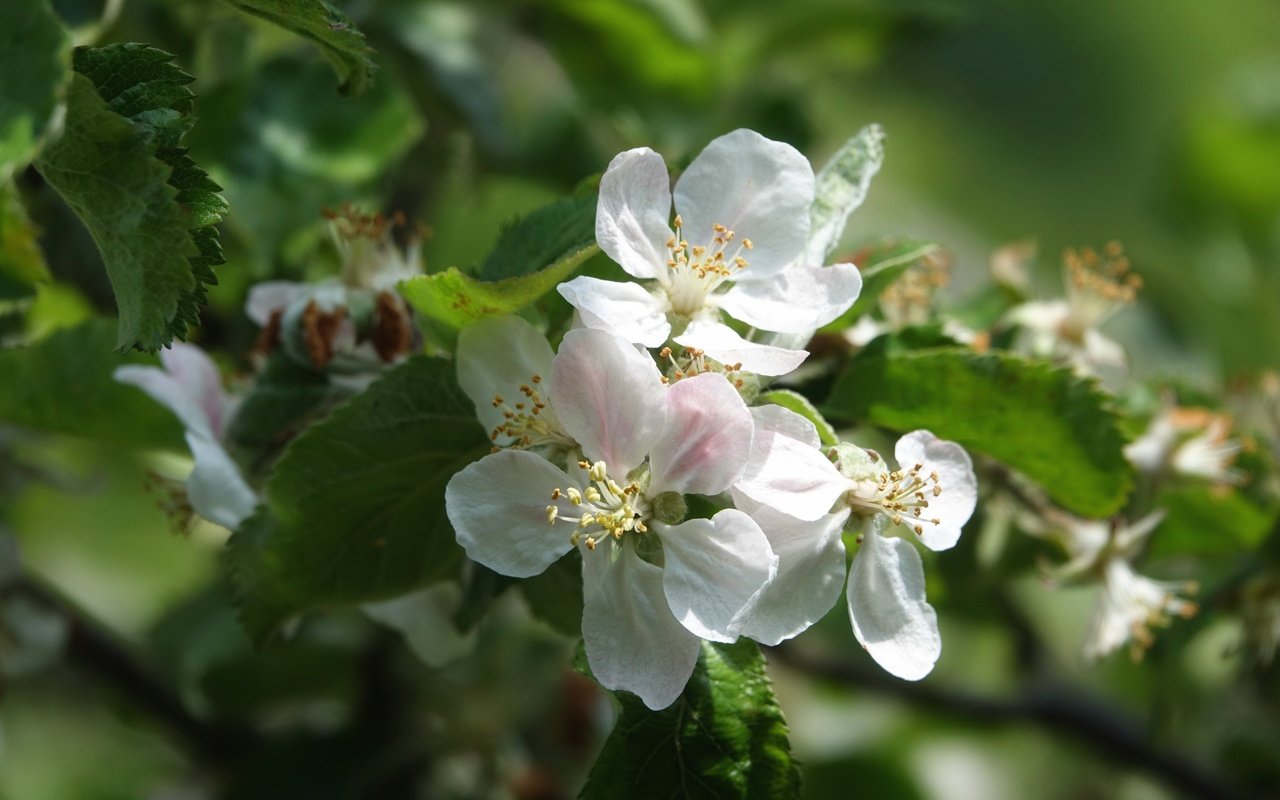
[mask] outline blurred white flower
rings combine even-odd
[[[1232,424],[1229,417],[1203,409],[1181,408],[1167,402],[1165,407],[1154,417],[1144,434],[1125,448],[1125,454],[1136,467],[1147,473],[1158,474],[1168,471],[1178,475],[1201,479],[1218,485],[1239,484],[1245,479],[1245,474],[1231,465],[1241,449],[1240,442],[1229,437]]]
[[[577,310],[580,321],[587,327],[611,331],[637,344],[657,348],[675,332],[675,343],[702,351],[717,361],[763,375],[783,375],[801,364],[807,353],[748,341],[722,322],[719,311],[761,330],[806,335],[837,317],[857,299],[862,279],[853,264],[811,265],[804,255],[810,234],[810,210],[814,200],[814,175],[806,158],[790,146],[742,128],[713,140],[680,176],[674,191],[674,231],[670,221],[673,202],[668,171],[662,157],[648,148],[631,149],[615,157],[601,181],[595,233],[601,248],[631,276],[651,283],[646,286],[580,277],[559,286],[559,291]]]

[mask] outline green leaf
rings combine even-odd
[[[889,337],[881,337],[857,355],[836,382],[823,410],[829,417],[844,420],[862,420],[902,432],[922,428],[1007,464],[1041,485],[1055,502],[1079,515],[1104,517],[1120,509],[1134,482],[1133,470],[1123,453],[1125,441],[1109,399],[1092,380],[1078,378],[1067,369],[1002,354],[979,354],[955,347],[894,353]]]
[[[932,242],[916,240],[887,240],[871,247],[860,259],[865,265],[859,268],[863,283],[858,299],[843,315],[823,328],[824,331],[840,331],[852,325],[862,316],[875,308],[881,295],[912,266],[941,250],[939,245]]]
[[[370,58],[373,51],[368,45],[365,37],[344,14],[324,0],[227,0],[234,6],[247,13],[267,20],[315,43],[331,63],[339,78],[341,91],[345,94],[360,95],[372,84],[376,66]]]
[[[27,297],[34,293],[34,284],[48,280],[49,273],[37,241],[37,231],[27,216],[13,183],[0,182],[0,300]]]
[[[650,712],[636,696],[621,692],[614,694],[622,708],[614,729],[605,744],[580,795],[583,800],[631,798],[757,798],[769,800],[800,797],[800,773],[790,750],[786,725],[765,669],[765,661],[755,643],[745,639],[730,645],[703,642],[700,660],[682,695],[669,709]]]
[[[1277,517],[1277,508],[1263,509],[1252,503],[1237,490],[1221,493],[1208,486],[1186,486],[1167,490],[1160,494],[1154,506],[1166,510],[1166,517],[1153,535],[1148,556],[1152,558],[1167,556],[1229,556],[1257,548],[1271,530]]]
[[[266,367],[255,381],[252,389],[239,406],[227,432],[227,441],[234,446],[258,452],[268,451],[282,445],[303,428],[318,413],[337,397],[338,393],[325,375],[300,364],[280,351],[268,360]]]
[[[821,444],[829,447],[838,444],[838,437],[830,424],[813,404],[804,396],[794,391],[786,389],[778,389],[766,392],[760,395],[757,405],[774,404],[781,406],[802,416],[812,422],[817,430]]]
[[[824,258],[836,248],[844,231],[848,217],[862,204],[868,192],[871,180],[880,170],[884,155],[883,146],[884,134],[879,125],[872,124],[866,127],[846,142],[816,176],[814,200],[811,209],[811,226],[808,254],[819,259]]]
[[[149,363],[147,358],[111,353],[114,324],[108,320],[95,320],[79,326],[59,331],[28,346],[0,350],[0,423],[136,447],[180,447],[181,438],[179,422],[165,409],[138,390],[116,383],[111,375],[116,367],[129,363]]]
[[[520,582],[519,586],[533,615],[559,632],[576,638],[581,635],[583,604],[582,564],[579,552],[576,548],[540,574]]]
[[[124,44],[97,48],[78,48],[74,55],[77,73],[68,92],[66,130],[56,141],[50,142],[36,163],[38,170],[82,220],[98,245],[115,293],[120,319],[117,347],[154,350],[186,335],[188,326],[197,324],[207,285],[216,283],[212,266],[223,262],[215,225],[227,209],[218,187],[187,155],[181,140],[192,124],[190,76],[171,64],[172,56],[144,45]]]
[[[456,329],[461,329],[485,317],[512,313],[538,300],[575,272],[581,264],[598,251],[594,236],[595,192],[584,192],[534,212],[506,229],[474,278],[453,267],[443,272],[413,278],[400,284],[400,291],[409,303],[422,314]]]
[[[27,163],[34,155],[53,115],[63,88],[70,76],[68,52],[70,44],[65,31],[46,0],[23,0],[0,3],[0,74],[7,77],[0,81],[0,183],[6,182],[15,169]]]
[[[393,597],[454,574],[462,556],[444,512],[444,487],[453,474],[490,450],[485,433],[474,417],[472,404],[455,384],[453,363],[418,356],[399,366],[297,438],[287,448],[266,488],[270,510],[249,521],[231,540],[228,567],[245,625],[256,640],[263,641],[289,616],[322,606],[347,605]]]

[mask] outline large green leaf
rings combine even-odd
[[[266,488],[270,509],[250,522],[232,538],[227,563],[245,624],[254,638],[262,642],[288,616],[316,607],[353,604],[393,597],[453,574],[462,555],[444,512],[444,486],[453,474],[488,451],[490,446],[470,403],[455,384],[453,364],[419,356],[398,367],[294,440],[285,452]]]
[[[222,261],[215,225],[227,209],[218,187],[187,155],[181,140],[192,124],[190,76],[170,63],[173,56],[143,45],[127,44],[77,49],[74,59],[77,72],[68,91],[66,130],[57,140],[50,142],[36,163],[38,170],[83,221],[99,248],[115,293],[120,321],[116,347],[154,350],[186,335],[188,326],[197,324],[207,285],[216,283],[212,267]]]
[[[58,331],[31,345],[0,350],[0,423],[138,447],[181,447],[180,427],[176,419],[165,409],[138,390],[116,383],[111,374],[121,364],[147,362],[142,356],[112,353],[113,323],[107,320],[94,320],[77,327]]]
[[[335,400],[339,393],[325,375],[299,363],[278,351],[269,360],[248,394],[241,403],[227,431],[227,439],[230,444],[260,454],[278,448],[300,431],[313,416]]]
[[[862,420],[902,432],[922,428],[1007,464],[1041,485],[1055,502],[1082,516],[1106,516],[1120,509],[1133,484],[1133,469],[1123,455],[1125,440],[1108,398],[1093,381],[1079,378],[1068,370],[1003,354],[980,354],[956,347],[899,352],[890,347],[892,337],[882,337],[864,349],[838,378],[824,409],[831,419]]]
[[[0,3],[0,74],[6,77],[0,81],[0,183],[7,181],[14,169],[26,163],[33,157],[58,103],[59,95],[69,76],[69,41],[62,26],[46,0],[22,0]]]
[[[681,697],[669,708],[653,713],[634,695],[621,692],[615,694],[622,708],[613,731],[595,763],[580,797],[585,800],[635,798],[691,798],[785,800],[800,796],[800,775],[789,745],[786,725],[765,669],[765,661],[755,643],[745,639],[731,645],[704,642],[698,664]]]
[[[399,288],[407,301],[419,312],[459,330],[487,316],[512,313],[542,297],[573,274],[583,262],[598,251],[594,236],[595,192],[582,192],[532,213],[507,228],[474,278],[453,267],[440,273],[416,277],[402,283]]]
[[[368,45],[365,37],[346,16],[324,0],[227,0],[234,6],[247,13],[267,20],[315,43],[330,61],[340,80],[340,91],[358,96],[371,86],[376,67],[370,58],[373,51]]]

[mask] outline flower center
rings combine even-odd
[[[502,412],[504,420],[490,431],[490,438],[499,447],[504,446],[521,449],[548,444],[574,446],[573,442],[561,432],[558,422],[541,392],[542,376],[533,373],[529,382],[521,385],[518,392],[524,397],[510,406],[501,394],[495,394],[491,404]],[[500,437],[507,437],[508,441],[504,443],[499,442]]]
[[[566,512],[555,502],[546,507],[547,523],[568,522],[576,526],[570,536],[571,543],[576,546],[581,542],[593,551],[598,543],[609,536],[619,541],[626,533],[644,534],[649,530],[644,522],[652,516],[651,504],[634,481],[622,486],[608,476],[606,462],[598,461],[593,464],[581,460],[579,467],[588,471],[590,481],[584,490],[573,486],[552,490],[551,501],[566,501],[570,506],[581,511],[576,517]]]
[[[1132,270],[1130,260],[1124,255],[1122,246],[1117,242],[1111,242],[1105,247],[1102,256],[1090,248],[1078,250],[1068,249],[1063,258],[1065,268],[1068,300],[1073,311],[1073,325],[1081,329],[1093,328],[1122,306],[1133,303],[1143,284],[1142,278]],[[1083,331],[1064,331],[1064,337],[1077,342],[1082,337]]]
[[[712,226],[709,245],[691,245],[684,237],[682,216],[677,215],[674,221],[675,233],[665,242],[669,257],[666,262],[668,268],[667,279],[663,281],[673,313],[689,318],[704,307],[707,295],[722,283],[748,266],[748,262],[741,254],[752,249],[753,245],[750,239],[735,240],[735,232],[720,223]]]
[[[936,472],[923,473],[923,464],[916,464],[911,469],[880,473],[874,482],[870,480],[859,481],[855,488],[846,493],[845,501],[852,508],[871,513],[883,513],[889,515],[894,524],[903,524],[906,520],[917,535],[923,534],[923,523],[941,525],[941,519],[924,516],[930,499],[939,497],[943,490]]]

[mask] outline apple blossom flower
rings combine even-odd
[[[866,531],[848,573],[846,600],[854,635],[881,667],[898,677],[913,681],[926,676],[942,651],[935,613],[925,598],[924,568],[918,551],[899,534],[909,528],[925,546],[939,552],[955,545],[976,504],[976,482],[970,459],[961,447],[924,431],[909,432],[896,443],[895,456],[902,468],[892,471],[878,454],[846,443],[834,449],[838,465],[822,454],[814,427],[800,416],[773,405],[752,409],[756,427],[750,467],[733,489],[735,504],[757,521],[779,558],[778,576],[764,590],[742,633],[770,645],[794,636],[813,624],[835,602],[844,579],[845,553],[841,532],[852,515],[866,521]]]
[[[602,686],[634,692],[652,709],[665,708],[680,694],[697,661],[700,638],[726,642],[736,640],[759,590],[775,575],[778,561],[758,525],[744,512],[726,508],[709,519],[684,519],[684,494],[718,495],[740,477],[751,450],[752,420],[744,402],[723,376],[706,372],[667,385],[650,357],[619,336],[591,329],[569,331],[551,367],[549,404],[563,428],[580,445],[584,459],[566,471],[529,450],[506,449],[490,454],[457,473],[446,487],[446,512],[468,557],[506,575],[522,578],[536,575],[575,547],[581,551],[584,586],[583,633],[589,665]]]
[[[1145,542],[1164,517],[1164,511],[1156,511],[1131,524],[1120,521],[1083,519],[1052,510],[1044,514],[1043,521],[1028,520],[1024,527],[1031,533],[1057,539],[1068,554],[1068,562],[1051,569],[1049,576],[1058,581],[1090,577],[1101,582],[1101,591],[1084,648],[1085,657],[1097,660],[1129,642],[1131,656],[1137,661],[1153,641],[1152,627],[1168,625],[1173,617],[1189,617],[1197,613],[1195,604],[1178,597],[1178,593],[1188,593],[1197,590],[1194,582],[1159,581],[1137,574],[1131,563],[1139,554]]]
[[[397,283],[421,273],[420,254],[415,242],[402,250],[391,237],[393,227],[404,224],[403,219],[361,214],[348,207],[327,213],[332,239],[342,261],[341,277],[314,283],[268,281],[251,286],[244,313],[261,328],[260,349],[270,351],[279,346],[296,360],[330,372],[339,382],[346,381],[356,390],[361,389],[386,365],[401,359],[411,350],[415,335],[412,312],[394,289]]]
[[[723,364],[741,363],[745,370],[764,375],[783,375],[799,365],[806,353],[749,341],[721,321],[720,311],[761,330],[805,335],[836,318],[856,300],[862,278],[853,264],[813,265],[806,258],[815,178],[806,158],[789,145],[768,139],[752,131],[740,129],[713,140],[679,177],[674,190],[675,218],[671,220],[673,200],[668,171],[662,157],[646,147],[628,150],[615,157],[601,180],[595,232],[601,248],[632,277],[650,283],[646,286],[581,276],[558,287],[586,327],[612,331],[637,344],[658,348],[674,334],[675,343],[699,350]]]
[[[192,508],[203,518],[233,530],[254,511],[258,497],[244,480],[239,469],[221,444],[239,400],[225,393],[216,366],[201,349],[193,345],[178,342],[159,354],[164,368],[136,365],[117,367],[113,376],[117,382],[136,386],[173,412],[185,427],[185,438],[195,463],[186,483],[187,496]]]
[[[1125,353],[1120,345],[1097,330],[1102,323],[1123,306],[1132,303],[1142,285],[1141,277],[1134,273],[1120,245],[1114,242],[1105,247],[1103,257],[1087,247],[1081,251],[1069,250],[1064,254],[1066,299],[1027,302],[1013,308],[1006,318],[1020,327],[1026,332],[1018,343],[1020,348],[1034,356],[1065,359],[1079,374],[1104,376],[1122,373],[1128,367]]]
[[[578,445],[563,429],[550,403],[546,378],[550,376],[554,354],[546,339],[532,324],[516,316],[498,316],[486,318],[464,329],[459,336],[457,352],[457,375],[460,386],[474,404],[477,416],[487,430],[495,446],[526,448],[546,446],[563,450],[575,449]]]
[[[1245,474],[1231,465],[1242,446],[1240,442],[1228,437],[1231,426],[1230,417],[1203,409],[1181,408],[1167,402],[1165,407],[1154,417],[1145,432],[1125,448],[1126,457],[1143,472],[1157,474],[1167,470],[1175,474],[1204,480],[1219,485],[1240,484]]]

